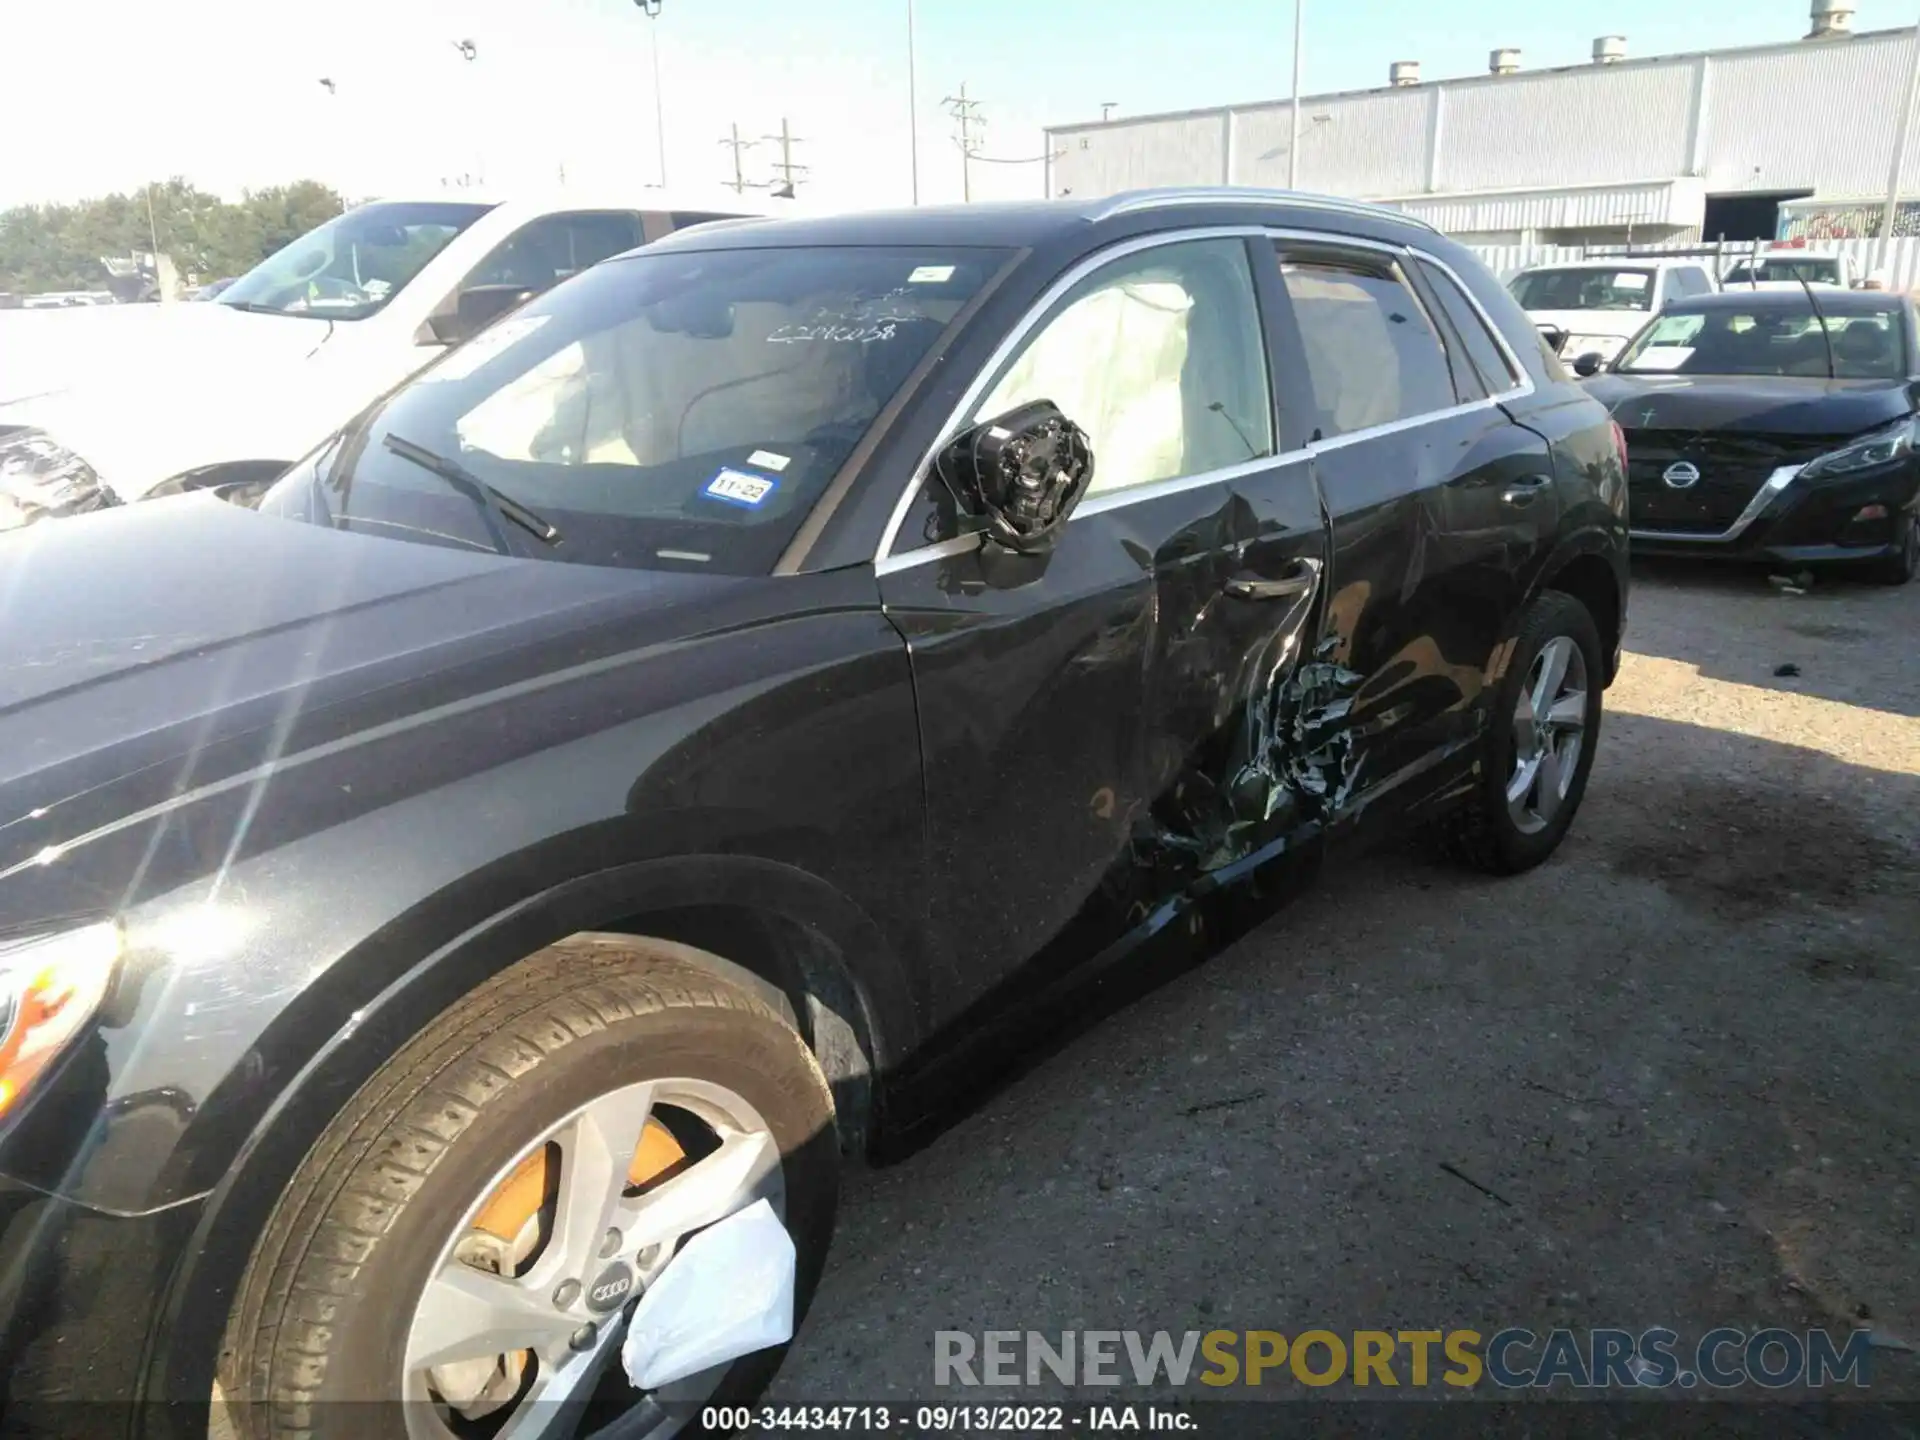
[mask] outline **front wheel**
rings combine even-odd
[[[231,1319],[220,1373],[241,1434],[255,1439],[528,1440],[598,1433],[664,1436],[696,1427],[704,1405],[750,1402],[773,1376],[785,1347],[762,1349],[642,1394],[627,1383],[619,1354],[629,1317],[695,1233],[766,1199],[794,1244],[792,1324],[798,1325],[823,1265],[836,1205],[839,1156],[830,1089],[802,1038],[763,998],[717,973],[699,952],[661,942],[587,934],[560,943],[507,970],[443,1014],[383,1067],[338,1117],[295,1175],[256,1249]]]
[[[1909,513],[1905,515],[1894,545],[1888,554],[1872,564],[1870,577],[1880,583],[1891,585],[1903,585],[1912,581],[1920,571],[1920,515]]]
[[[1566,592],[1544,591],[1522,617],[1508,666],[1496,688],[1481,749],[1479,769],[1471,799],[1436,825],[1436,836],[1445,854],[1490,873],[1514,874],[1536,866],[1552,854],[1570,826],[1584,794],[1600,733],[1603,654],[1596,626],[1585,606]]]

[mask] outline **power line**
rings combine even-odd
[[[961,152],[963,179],[963,200],[971,201],[970,174],[971,161],[978,155],[979,147],[974,135],[975,128],[984,129],[986,121],[979,103],[967,97],[965,81],[960,86],[958,95],[945,97],[942,103],[955,119],[957,132],[954,138]]]
[[[783,116],[781,134],[761,137],[768,142],[779,140],[781,149],[781,156],[774,166],[781,179],[774,193],[785,198],[793,198],[800,178],[810,167],[794,162],[791,147],[802,142],[802,138],[791,135],[788,119]]]
[[[730,138],[722,138],[718,143],[723,146],[731,148],[734,179],[728,184],[739,194],[743,194],[745,189],[751,187],[753,182],[746,181],[742,160],[743,152],[754,147],[760,142],[753,140],[741,140],[737,123],[732,123],[730,127]]]

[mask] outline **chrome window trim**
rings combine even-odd
[[[1196,186],[1153,189],[1116,196],[1087,210],[1087,219],[1095,222],[1130,213],[1193,204],[1240,204],[1266,207],[1289,206],[1352,216],[1394,221],[1430,233],[1439,233],[1431,223],[1398,209],[1365,202],[1278,189],[1232,186]]]
[[[1500,392],[1492,398],[1520,398],[1533,393],[1534,387],[1530,375],[1513,349],[1502,329],[1492,318],[1460,274],[1441,257],[1415,247],[1408,247],[1417,258],[1435,267],[1452,281],[1494,341],[1508,366],[1510,380],[1516,382],[1508,389]]]
[[[1419,247],[1323,231],[1253,225],[1190,228],[1126,240],[1094,253],[1067,270],[1036,302],[990,356],[919,463],[890,516],[873,559],[876,575],[883,576],[972,551],[982,543],[980,534],[963,535],[893,554],[889,552],[927,477],[935,454],[957,434],[962,419],[983,396],[990,380],[1064,292],[1113,259],[1162,246],[1212,238],[1253,237],[1296,240],[1377,251],[1398,258],[1410,255],[1430,262],[1454,281],[1494,338],[1518,383],[1497,395],[1380,424],[1224,468],[1116,490],[1086,499],[1069,518],[1098,514],[1307,459],[1316,454],[1404,431],[1412,427],[1498,407],[1504,401],[1532,395],[1536,387],[1502,331],[1451,265]],[[1270,391],[1276,377],[1268,376]]]
[[[1761,515],[1774,498],[1784,492],[1805,466],[1794,465],[1776,468],[1729,528],[1717,535],[1704,535],[1695,533],[1629,529],[1629,538],[1653,540],[1667,543],[1682,542],[1710,545],[1727,544],[1739,538]]]
[[[886,562],[938,558],[929,553],[953,542],[942,542],[893,555],[888,554],[931,470],[934,456],[960,432],[964,419],[984,397],[992,380],[1062,295],[1088,275],[1116,260],[1135,253],[1198,240],[1257,237],[1263,233],[1260,226],[1210,226],[1169,231],[1123,240],[1087,256],[1064,272],[1035,302],[996,347],[955,406],[933,442],[924,453],[891,512],[875,552],[874,563],[882,574],[905,567],[899,564],[884,569]],[[1271,398],[1272,377],[1268,377]]]

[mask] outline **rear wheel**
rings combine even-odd
[[[1554,851],[1570,826],[1584,794],[1599,737],[1604,659],[1598,633],[1589,611],[1570,594],[1544,591],[1522,618],[1509,665],[1496,690],[1481,751],[1480,773],[1469,801],[1437,823],[1436,836],[1445,854],[1491,873],[1514,874],[1540,864]]]
[[[829,1088],[801,1037],[761,996],[717,973],[686,947],[614,936],[577,936],[514,966],[440,1017],[387,1064],[341,1114],[295,1176],[256,1250],[230,1323],[221,1380],[245,1433],[262,1440],[371,1435],[400,1440],[508,1440],[593,1434],[618,1421],[620,1434],[664,1436],[695,1427],[703,1404],[747,1402],[771,1379],[785,1348],[763,1349],[644,1394],[627,1384],[619,1353],[629,1316],[695,1233],[765,1198],[785,1226],[796,1250],[793,1323],[803,1314],[825,1258],[837,1192],[838,1150]],[[401,1399],[403,1406],[334,1403]]]

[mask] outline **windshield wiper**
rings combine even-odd
[[[381,438],[383,446],[391,452],[442,478],[473,500],[481,507],[490,534],[499,553],[509,555],[514,553],[495,517],[502,517],[515,523],[548,545],[558,544],[562,537],[557,528],[533,511],[478,477],[460,463],[389,432]]]

